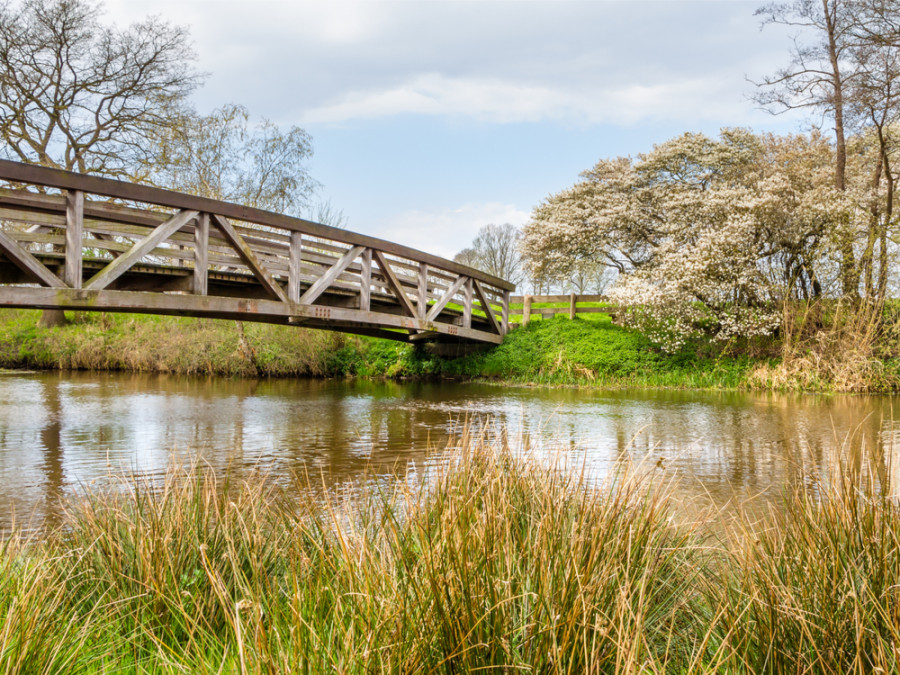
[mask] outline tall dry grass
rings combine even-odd
[[[130,490],[99,493],[71,502],[62,528],[41,539],[8,538],[0,551],[0,670],[4,672],[463,673],[476,672],[599,673],[896,673],[900,637],[900,511],[894,499],[855,477],[797,488],[762,521],[744,514],[720,536],[682,523],[665,488],[624,469],[603,486],[592,485],[581,473],[527,458],[467,436],[456,458],[423,482],[372,482],[347,495],[323,494],[302,481],[287,486],[259,476],[232,483],[198,467],[174,472],[160,485],[136,479]]]
[[[780,359],[776,364],[761,363],[749,375],[747,381],[750,387],[781,390],[863,392],[893,391],[900,387],[900,373],[886,364],[897,356],[900,343],[900,321],[885,309],[884,302],[817,300],[811,302],[785,304],[780,330],[781,336]]]

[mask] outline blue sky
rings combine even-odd
[[[772,26],[762,31],[754,10],[762,3],[739,0],[477,0],[375,0],[296,2],[217,0],[112,0],[105,3],[109,16],[122,25],[152,13],[191,27],[200,68],[211,75],[196,97],[197,108],[205,112],[226,102],[244,103],[255,116],[304,127],[313,137],[315,152],[309,171],[322,185],[320,196],[345,212],[350,229],[402,242],[439,255],[452,256],[487,222],[525,223],[532,208],[547,195],[569,186],[601,157],[636,154],[686,130],[714,134],[724,125],[785,132],[803,128],[802,117],[772,116],[756,109],[747,97],[754,87],[746,78],[758,78],[786,64],[790,35]]]

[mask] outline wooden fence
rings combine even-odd
[[[553,316],[560,314],[568,314],[570,319],[574,319],[577,314],[600,313],[615,316],[619,310],[613,306],[598,307],[594,306],[581,306],[585,303],[606,303],[610,300],[604,295],[577,294],[572,293],[565,295],[534,295],[510,296],[510,306],[522,305],[522,327],[527,326],[530,321],[532,315]],[[546,304],[558,304],[568,302],[568,306],[558,307],[535,307],[535,305]],[[511,313],[517,313],[515,309],[510,309]]]

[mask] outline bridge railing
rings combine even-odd
[[[497,342],[508,330],[510,293],[515,286],[501,279],[404,245],[281,214],[152,187],[0,160],[0,179],[11,186],[0,190],[0,253],[24,273],[25,282],[53,288],[94,291],[126,288],[195,296],[261,297],[286,304],[276,313],[295,323],[317,324],[326,320],[364,333],[367,325],[381,325],[411,341],[442,334]],[[384,321],[383,314],[402,317]]]

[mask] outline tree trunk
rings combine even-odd
[[[43,310],[41,317],[38,322],[38,327],[45,328],[50,328],[63,326],[68,324],[68,321],[63,310],[53,309],[55,310]]]
[[[888,256],[887,245],[888,229],[893,217],[894,182],[886,143],[882,137],[882,158],[887,186],[885,206],[885,211],[880,233],[879,271],[878,275],[877,294],[878,299],[884,299],[887,293],[887,278]]]
[[[834,183],[837,190],[844,192],[846,187],[845,177],[846,169],[846,145],[843,110],[843,85],[838,54],[835,7],[838,0],[822,0],[827,33],[829,57],[832,72],[833,98],[836,145]],[[840,272],[843,296],[858,297],[859,293],[860,271],[856,263],[852,232],[848,232],[840,241],[841,268]]]

